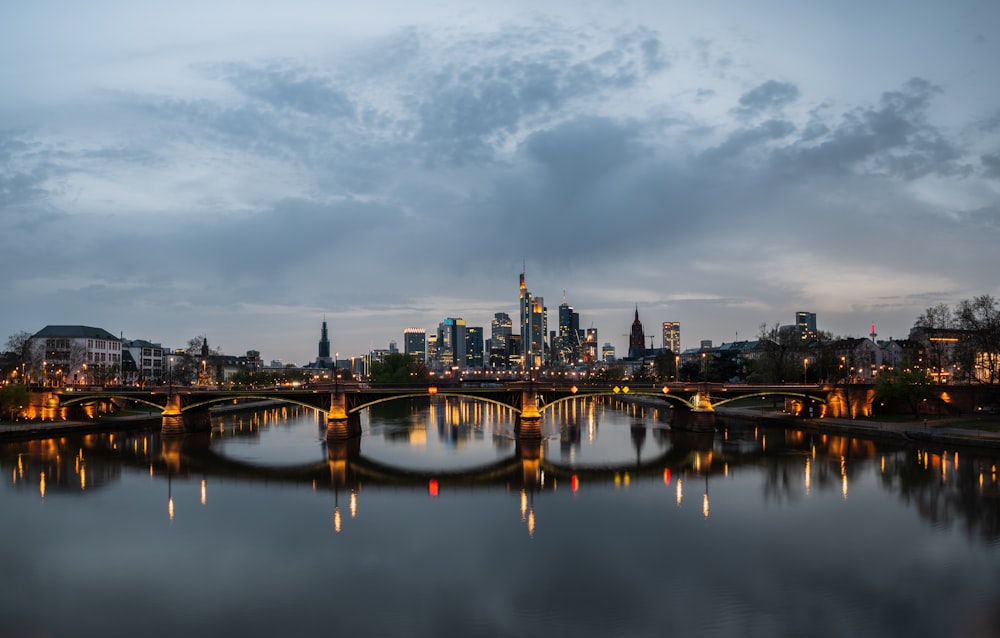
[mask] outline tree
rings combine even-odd
[[[908,405],[914,414],[918,414],[920,405],[930,396],[933,382],[928,372],[923,369],[913,368],[897,369],[880,375],[875,385],[875,400],[880,402],[893,401],[899,401]]]
[[[25,331],[21,331],[9,336],[6,343],[6,351],[15,355],[17,359],[17,364],[27,363],[28,355],[28,347],[32,334]]]
[[[914,328],[941,329],[950,329],[956,327],[955,317],[947,304],[941,303],[927,308],[924,313],[918,316],[914,323]]]
[[[983,295],[970,300],[963,300],[954,313],[960,328],[969,332],[975,356],[974,361],[982,376],[989,383],[997,383],[1000,364],[1000,308],[996,299],[989,295]]]
[[[25,385],[7,385],[0,388],[0,414],[8,416],[9,420],[13,420],[23,407],[28,405],[30,400],[30,393]]]
[[[413,358],[405,354],[394,352],[387,355],[380,361],[375,362],[371,365],[369,377],[371,384],[402,384],[415,382],[415,373],[413,369]]]
[[[795,355],[801,348],[801,342],[792,330],[781,328],[779,324],[774,324],[770,329],[766,323],[760,326],[759,340],[761,348],[761,354],[758,358],[754,367],[756,381],[766,383],[782,383],[790,379],[800,378],[798,361]]]
[[[656,355],[653,366],[657,377],[660,380],[665,381],[677,378],[677,361],[675,356],[672,352],[668,351]]]

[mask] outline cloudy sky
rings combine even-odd
[[[529,290],[545,298],[553,327],[563,294],[588,326],[623,351],[636,304],[649,335],[665,320],[681,321],[683,347],[757,336],[761,324],[791,323],[797,310],[815,311],[821,328],[843,336],[864,336],[876,322],[880,337],[903,337],[924,308],[1000,291],[1000,4],[993,0],[785,2],[707,1],[386,2],[42,2],[0,3],[0,338],[52,324],[84,324],[177,348],[201,333],[228,354],[259,348],[265,360],[304,363],[316,357],[320,323],[328,319],[334,349],[346,357],[401,341],[404,326],[433,327],[450,315],[487,327],[494,312],[517,313],[518,276],[525,265]]]

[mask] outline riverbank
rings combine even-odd
[[[901,422],[828,418],[806,418],[751,408],[720,408],[717,412],[721,415],[760,422],[764,421],[796,429],[835,434],[840,434],[875,439],[917,443],[932,443],[938,445],[952,447],[1000,448],[1000,432],[960,426],[967,420],[961,419],[940,419],[928,421]]]
[[[0,423],[0,441],[23,440],[58,437],[73,434],[86,434],[126,429],[138,429],[161,426],[162,416],[149,412],[131,414],[108,416],[82,420],[48,421],[38,420],[9,423]],[[272,407],[283,404],[283,402],[267,400],[212,407],[210,411],[214,414],[227,413]]]

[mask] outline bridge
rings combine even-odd
[[[543,413],[561,403],[587,397],[644,398],[668,404],[675,409],[672,426],[679,430],[709,431],[714,429],[716,408],[747,397],[774,397],[790,401],[804,412],[807,406],[816,408],[815,416],[842,416],[858,409],[870,411],[873,391],[870,386],[854,390],[854,396],[843,386],[793,384],[761,385],[704,383],[698,384],[671,383],[656,385],[630,386],[626,384],[608,386],[539,384],[531,382],[515,382],[491,387],[439,386],[364,387],[358,384],[341,384],[301,389],[212,390],[192,388],[164,388],[141,390],[125,388],[81,391],[72,387],[46,394],[46,407],[73,407],[105,401],[127,401],[157,409],[162,417],[162,431],[167,434],[206,430],[210,428],[209,408],[222,404],[255,401],[276,401],[303,406],[319,412],[327,420],[327,439],[344,439],[360,435],[360,425],[356,417],[361,411],[383,402],[441,397],[461,397],[496,404],[513,411],[517,418],[515,432],[520,439],[540,437],[539,423]]]

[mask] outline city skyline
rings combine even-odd
[[[320,321],[327,319],[332,351],[362,353],[401,340],[404,326],[436,326],[447,316],[487,328],[498,311],[519,318],[515,276],[525,270],[531,293],[548,301],[550,331],[562,290],[586,327],[624,354],[635,307],[650,335],[665,321],[681,322],[683,346],[756,338],[761,324],[790,324],[796,311],[816,312],[820,329],[842,336],[866,336],[874,322],[881,338],[904,338],[923,309],[984,294],[999,296],[1000,91],[992,61],[1000,57],[1000,6],[986,2],[801,5],[730,1],[702,7],[672,2],[443,4],[376,2],[352,8],[303,2],[241,4],[240,11],[198,3],[19,3],[4,8],[0,28],[0,211],[6,224],[0,239],[0,333],[35,332],[50,324],[84,324],[173,347],[201,334],[226,353],[257,348],[265,358],[301,363],[315,359]]]

